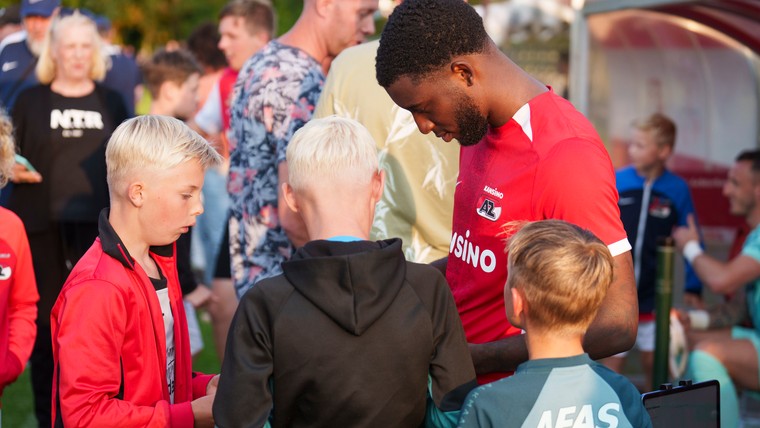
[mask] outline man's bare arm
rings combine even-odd
[[[517,366],[528,359],[528,352],[525,340],[524,335],[516,335],[493,342],[481,344],[469,344],[469,348],[475,369],[477,375],[482,375],[495,372],[501,372],[514,371]]]
[[[699,277],[713,292],[721,294],[732,294],[743,288],[747,284],[760,277],[760,263],[753,258],[745,255],[740,255],[728,262],[723,262],[703,253],[696,258],[692,264]]]
[[[715,293],[724,294],[732,294],[760,276],[760,262],[749,256],[741,254],[727,262],[721,261],[699,251],[691,263],[699,279]],[[699,236],[693,216],[689,215],[687,225],[676,228],[673,234],[677,249],[683,253],[690,242],[699,242]]]
[[[631,255],[630,251],[614,257],[615,279],[611,285],[595,319],[584,337],[583,347],[593,360],[608,357],[631,349],[636,339],[638,324],[638,299]]]

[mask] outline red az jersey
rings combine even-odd
[[[562,219],[590,230],[608,245],[613,257],[631,249],[620,218],[614,170],[608,154],[592,124],[566,100],[549,91],[534,98],[520,109],[509,122],[498,128],[491,128],[479,144],[461,149],[459,178],[456,185],[452,235],[448,260],[447,275],[469,343],[487,343],[520,333],[520,329],[511,326],[506,318],[503,293],[507,275],[506,235],[503,230],[506,223],[513,221],[533,221],[545,219]],[[478,380],[490,381],[503,377],[509,373],[495,373]]]

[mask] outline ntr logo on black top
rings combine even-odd
[[[59,128],[63,128],[62,137],[82,137],[84,129],[95,129],[102,130],[104,126],[101,113],[94,111],[71,109],[66,109],[62,111],[58,109],[52,109],[50,117],[50,123],[51,129],[55,130]]]

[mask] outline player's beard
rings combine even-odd
[[[457,138],[461,146],[472,146],[481,141],[486,134],[488,129],[488,124],[487,117],[482,116],[477,106],[472,98],[463,92],[459,92],[456,98],[455,120],[460,134]]]

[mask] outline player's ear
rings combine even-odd
[[[474,77],[474,71],[472,65],[469,61],[463,60],[457,60],[452,62],[450,68],[452,72],[455,76],[455,78],[459,80],[469,87],[473,85]]]
[[[288,206],[291,210],[295,212],[299,212],[298,206],[293,189],[287,182],[281,185],[282,190],[285,201]]]

